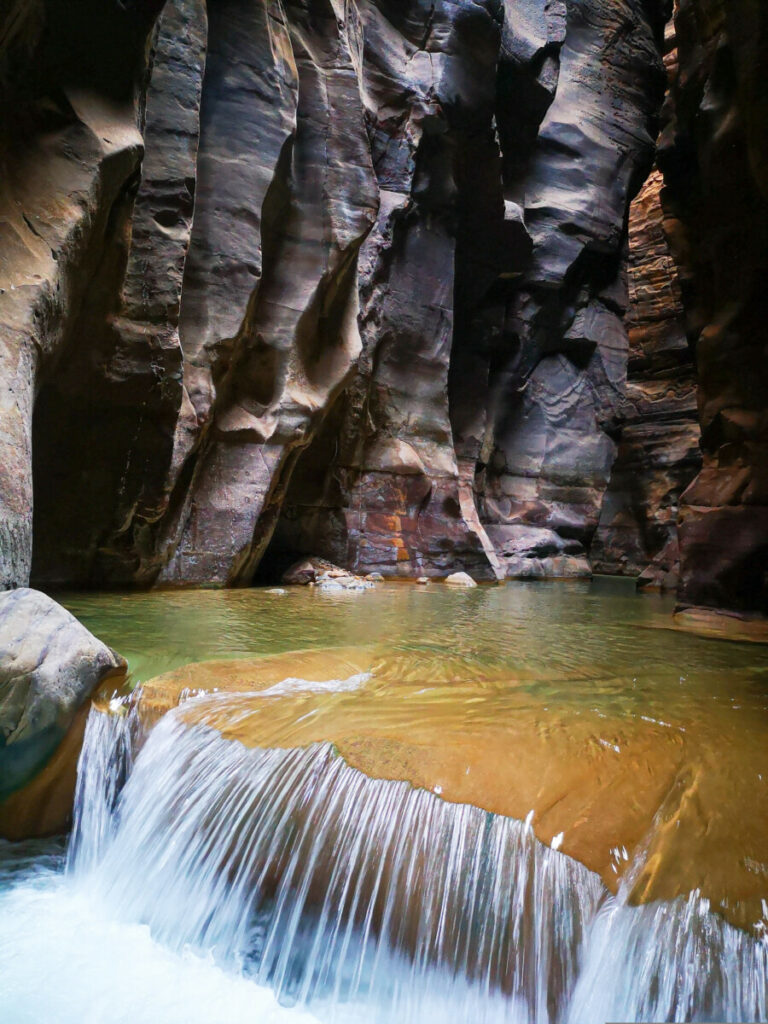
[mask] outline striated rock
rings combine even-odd
[[[381,278],[380,292],[363,290],[363,353],[358,378],[296,468],[274,539],[274,551],[322,550],[337,561],[394,575],[436,574],[459,565],[480,578],[504,577],[508,568],[493,542],[488,525],[543,525],[579,542],[580,565],[537,564],[540,573],[586,572],[585,547],[595,528],[615,449],[605,430],[615,413],[623,389],[627,345],[620,314],[625,210],[651,159],[655,114],[664,88],[657,46],[664,12],[634,4],[619,5],[615,13],[568,4],[525,5],[525,19],[511,2],[505,9],[500,39],[492,20],[461,18],[487,45],[488,57],[474,65],[473,85],[445,76],[427,96],[437,98],[441,120],[419,139],[416,160],[403,165],[404,150],[391,141],[392,121],[378,126],[387,162],[375,162],[382,192],[379,220],[362,253],[379,256],[371,271]],[[403,100],[393,89],[416,61],[386,63],[387,113]],[[441,69],[446,32],[426,34],[432,65]],[[444,397],[429,382],[441,383],[448,346],[449,425],[442,416]],[[441,285],[452,262],[455,266],[452,302]],[[410,110],[394,125],[423,119],[426,113]],[[605,41],[616,34],[624,41],[609,57]],[[366,347],[369,327],[376,327],[377,349]],[[513,157],[511,147],[526,139],[527,154]],[[457,222],[454,238],[446,217],[453,208]],[[460,49],[451,62],[473,61]],[[418,301],[414,304],[413,279],[419,273]],[[494,82],[487,73],[498,51]],[[383,86],[377,76],[367,94]],[[565,150],[575,172],[563,166]]]
[[[504,562],[508,578],[582,578],[591,576],[591,567],[584,555],[581,543],[574,539],[566,540],[553,530],[521,525],[497,525],[488,527],[488,533],[495,549]]]
[[[138,162],[122,205],[108,212],[112,223],[101,261],[87,285],[80,309],[55,370],[42,376],[35,408],[33,437],[35,466],[35,545],[33,573],[38,585],[87,584],[94,580],[128,583],[157,573],[158,559],[150,538],[153,525],[165,514],[173,478],[188,447],[195,416],[182,386],[182,354],[179,338],[179,309],[195,199],[199,110],[206,41],[206,18],[204,0],[172,0],[165,8],[151,48],[151,75],[142,107],[144,157],[139,170]],[[62,442],[67,446],[67,459],[60,458]]]
[[[94,690],[108,677],[124,678],[126,662],[88,632],[73,616],[44,594],[26,588],[0,595],[0,830],[5,834],[18,830],[12,824],[19,813],[30,826],[23,831],[28,835],[52,831],[64,825],[72,806],[76,764],[85,720],[80,711]],[[10,811],[6,801],[15,794],[20,797]],[[56,770],[45,775],[49,763]],[[37,779],[44,773],[43,786]]]
[[[665,11],[663,4],[590,2],[525,4],[526,17],[517,19],[515,3],[507,4],[510,15],[500,70],[510,101],[525,70],[536,75],[520,107],[511,102],[497,114],[503,132],[516,140],[535,139],[528,155],[508,161],[509,175],[504,182],[504,201],[521,205],[533,245],[531,259],[519,282],[501,293],[504,305],[489,375],[491,420],[480,457],[481,514],[487,524],[544,527],[580,544],[582,564],[596,526],[615,454],[614,435],[626,381],[628,342],[622,318],[627,302],[624,276],[626,211],[652,162],[656,114],[664,86],[659,46]],[[512,574],[519,571],[513,554]]]
[[[77,0],[67,18],[54,0],[40,0],[2,37],[2,101],[12,115],[4,127],[0,296],[0,414],[7,451],[0,452],[0,583],[26,583],[32,554],[31,491],[35,490],[33,578],[47,584],[245,584],[275,579],[301,555],[320,555],[358,575],[443,577],[459,569],[480,580],[522,575],[582,575],[616,452],[629,349],[624,325],[627,209],[650,167],[664,81],[660,55],[666,0],[415,0],[355,0],[340,7],[329,0],[166,0],[123,5]],[[521,539],[520,528],[549,531],[552,551]]]
[[[77,321],[92,287],[105,290],[104,301],[116,301],[115,261],[120,263],[142,157],[142,138],[139,130],[138,87],[146,72],[147,39],[163,0],[146,0],[137,4],[104,4],[96,0],[81,0],[65,5],[41,2],[5,5],[0,43],[0,380],[0,588],[27,583],[32,559],[32,460],[33,408],[44,380],[62,367],[66,372],[75,349],[86,360],[100,360],[98,347]],[[115,473],[108,501],[116,500],[120,475],[114,431],[109,442],[90,454],[89,469]],[[74,414],[89,423],[99,400],[91,390]],[[78,544],[78,561],[87,562],[91,554]],[[77,444],[66,448],[75,461],[81,456]],[[138,392],[146,399],[146,386],[139,383]],[[57,538],[62,548],[67,542],[67,533]]]
[[[192,364],[209,366],[216,392],[194,461],[190,486],[176,531],[175,554],[162,576],[165,581],[249,582],[268,541],[296,456],[309,440],[319,418],[348,378],[360,349],[356,271],[358,249],[371,226],[378,203],[357,72],[361,25],[353,8],[347,20],[338,19],[330,2],[286,2],[283,17],[273,17],[264,1],[247,15],[260,23],[244,28],[223,9],[219,28],[225,39],[221,60],[213,67],[215,104],[208,134],[204,116],[200,156],[211,153],[212,169],[223,169],[224,180],[213,184],[211,220],[201,219],[201,245],[226,253],[227,274],[245,290],[240,303],[228,283],[219,291],[222,302],[220,322],[182,323],[182,342]],[[232,195],[232,216],[251,210],[232,232],[217,217],[219,191]],[[229,64],[245,42],[251,50],[242,69],[246,82],[229,74]],[[257,99],[249,114],[253,128],[239,118],[244,96],[253,92]],[[247,172],[230,180],[233,151]],[[253,146],[260,157],[255,163],[245,156]],[[272,262],[262,266],[265,246]],[[190,266],[196,258],[194,237]]]
[[[764,57],[768,43],[768,9],[756,0],[680,0],[675,14],[680,64],[664,111],[665,121],[658,158],[665,176],[664,213],[673,226],[674,254],[680,268],[689,334],[694,340],[698,375],[698,404],[703,454],[703,469],[681,497],[679,524],[681,579],[679,597],[682,604],[768,614],[768,364],[765,348],[765,326],[768,315],[768,296],[765,285],[768,257],[768,71]]]
[[[363,43],[362,87],[380,202],[377,220],[361,251],[359,269],[361,355],[355,380],[331,412],[322,431],[295,468],[272,550],[316,550],[358,572],[378,571],[385,575],[442,575],[460,564],[488,579],[494,575],[478,533],[462,512],[459,493],[459,474],[446,397],[452,345],[457,151],[470,133],[490,134],[500,29],[497,7],[486,0],[476,5],[418,2],[405,14],[398,4],[361,4]]]
[[[655,168],[629,211],[629,308],[625,320],[630,342],[627,390],[620,408],[621,428],[616,459],[601,511],[599,526],[589,552],[594,572],[639,577],[640,584],[673,591],[678,585],[678,560],[677,520],[680,497],[701,465],[693,351],[688,342],[680,279],[669,245],[662,204],[663,179],[659,170]],[[675,68],[674,34],[669,36],[668,66]]]

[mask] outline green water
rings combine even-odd
[[[92,593],[55,595],[96,635],[127,658],[133,678],[137,682],[188,663],[211,659],[252,657],[306,648],[382,644],[402,650],[459,656],[483,664],[494,663],[533,674],[571,695],[591,698],[598,691],[635,702],[645,695],[667,704],[705,695],[727,702],[737,691],[762,703],[768,691],[768,647],[708,639],[670,629],[673,598],[637,594],[631,581],[600,578],[590,582],[518,582],[459,591],[440,585],[380,584],[370,591],[321,593],[318,588],[288,588],[280,595],[264,589],[232,590],[161,591],[141,594]]]

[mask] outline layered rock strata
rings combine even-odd
[[[600,523],[589,553],[594,572],[638,577],[641,585],[675,590],[679,580],[679,552],[677,525],[680,497],[701,467],[693,345],[689,342],[680,273],[670,240],[676,234],[676,221],[665,215],[663,201],[664,185],[662,173],[656,166],[631,206],[629,220],[629,306],[625,319],[630,345],[626,394],[620,407],[621,428],[616,460],[600,514]],[[675,25],[670,21],[665,37],[665,63],[669,83],[675,83],[678,73]]]
[[[768,316],[768,140],[768,10],[757,0],[679,0],[676,18],[680,66],[665,107],[665,123],[658,154],[665,177],[665,211],[674,228],[675,255],[679,264],[689,333],[694,341],[698,374],[698,408],[702,433],[703,467],[681,499],[679,531],[681,567],[681,604],[768,614],[768,361],[766,354],[766,320]]]

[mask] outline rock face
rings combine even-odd
[[[121,261],[134,195],[141,174],[142,140],[138,122],[137,87],[144,75],[146,41],[161,0],[122,5],[80,0],[66,5],[14,0],[0,17],[0,380],[0,587],[27,582],[32,558],[33,409],[41,409],[40,394],[46,380],[57,376],[66,394],[69,372],[76,362],[98,368],[98,380],[107,381],[109,370],[105,351],[91,331],[103,308],[116,302],[120,280],[114,264]],[[55,477],[57,466],[81,458],[77,422],[96,420],[104,402],[90,382],[73,407],[72,422],[57,423],[58,436],[50,439],[51,447],[67,443],[67,456],[47,465],[44,477]],[[114,429],[89,456],[89,470],[110,477],[115,497],[124,467],[118,466],[120,430]],[[77,483],[73,495],[66,502],[58,491],[59,529],[90,497]],[[147,395],[132,367],[121,376],[135,379],[143,401]],[[68,547],[67,532],[49,540]],[[87,561],[91,556],[78,545],[77,556]]]
[[[693,347],[689,344],[680,275],[670,243],[676,224],[665,216],[662,200],[663,176],[656,166],[631,207],[629,219],[629,307],[625,320],[630,344],[627,387],[619,412],[621,424],[617,456],[601,511],[599,527],[589,552],[594,572],[640,577],[641,583],[668,589],[677,588],[679,557],[677,523],[680,496],[701,467]],[[666,35],[665,64],[670,82],[674,83],[678,72],[675,30],[671,22]]]
[[[33,782],[43,771],[62,745],[66,745],[73,763],[59,766],[61,772],[72,769],[68,806],[58,807],[64,819],[71,808],[78,744],[66,744],[66,738],[78,718],[78,713],[97,686],[108,676],[125,676],[126,664],[120,657],[93,636],[74,617],[45,595],[33,590],[20,589],[0,595],[0,832],[7,834],[10,817],[6,803],[8,798]],[[35,790],[35,797],[41,804],[40,810],[50,830],[55,824],[44,804],[48,797],[47,792]],[[29,807],[24,807],[25,818],[29,816]]]
[[[354,572],[430,578],[464,570],[476,578],[587,574],[589,550],[599,568],[632,573],[654,562],[653,577],[671,582],[675,565],[674,519],[680,491],[696,467],[689,338],[697,339],[706,466],[682,508],[683,598],[689,602],[759,605],[765,506],[759,484],[764,429],[760,373],[736,371],[743,345],[760,352],[757,281],[765,260],[765,151],[757,45],[765,21],[754,0],[726,8],[723,0],[685,0],[678,13],[681,66],[669,96],[660,165],[667,183],[660,210],[658,175],[633,207],[627,292],[628,208],[651,170],[662,94],[665,0],[349,0],[196,0],[74,1],[7,4],[0,25],[1,154],[0,253],[0,586],[52,585],[249,584],[257,574],[275,579],[303,554],[323,557]],[[747,232],[739,275],[728,270],[736,222]],[[740,565],[749,574],[749,599],[734,595]],[[719,183],[728,184],[729,204],[712,200]],[[721,524],[739,516],[739,541]],[[662,235],[670,235],[679,284]],[[605,503],[618,443],[620,459]]]
[[[659,156],[667,186],[664,203],[667,216],[674,224],[675,255],[680,266],[689,335],[694,339],[698,374],[698,406],[702,432],[703,468],[681,499],[679,531],[681,563],[680,603],[768,614],[768,361],[765,348],[768,290],[768,66],[764,60],[768,41],[768,9],[758,0],[679,0],[676,16],[680,66],[667,103]]]
[[[653,153],[654,117],[665,86],[659,52],[663,5],[589,3],[545,4],[545,23],[530,16],[537,5],[526,5],[526,18],[512,16],[507,25],[500,75],[508,105],[499,115],[500,137],[508,142],[504,199],[509,216],[520,205],[533,242],[532,258],[519,281],[506,290],[501,342],[490,363],[491,416],[480,453],[481,515],[515,542],[522,526],[546,527],[571,544],[566,554],[582,558],[568,574],[586,570],[585,554],[594,533],[615,453],[615,422],[626,379],[628,341],[622,319],[627,303],[624,264],[627,207],[648,173]],[[521,82],[536,68],[525,102],[513,102]],[[514,150],[524,139],[535,139],[527,160]],[[511,564],[517,575],[518,555]]]
[[[3,379],[10,383],[3,406],[2,577],[5,587],[34,580],[54,584],[249,583],[260,565],[272,575],[303,554],[320,555],[357,572],[436,577],[461,569],[478,578],[582,572],[613,457],[612,428],[627,366],[622,279],[626,209],[650,166],[662,81],[659,47],[665,5],[637,0],[428,2],[297,0],[223,0],[207,9],[201,0],[108,5],[78,0],[65,20],[53,0],[12,7],[2,38],[4,130]]]

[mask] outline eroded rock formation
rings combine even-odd
[[[669,220],[676,222],[673,233],[687,315],[687,329],[695,345],[698,374],[698,402],[704,460],[702,470],[682,497],[679,528],[681,563],[680,603],[768,614],[768,360],[766,356],[766,321],[768,317],[768,127],[768,9],[758,0],[680,0],[676,16],[680,66],[665,108],[665,123],[658,154],[666,179],[665,206]]]
[[[601,511],[599,527],[590,550],[590,561],[595,572],[639,577],[641,584],[673,590],[678,586],[679,553],[677,526],[680,497],[701,466],[693,347],[688,338],[681,279],[670,239],[675,234],[676,222],[665,215],[662,199],[664,185],[662,173],[656,166],[631,206],[629,220],[629,307],[625,319],[630,345],[626,393],[620,408],[621,430],[617,455]],[[678,72],[675,26],[671,21],[667,28],[665,54],[668,81],[675,83]]]
[[[465,570],[477,578],[587,574],[589,548],[598,567],[635,573],[657,558],[656,580],[674,573],[675,503],[696,461],[688,338],[734,314],[733,337],[759,348],[754,296],[764,248],[763,142],[756,46],[763,15],[745,0],[735,21],[716,0],[687,0],[678,14],[682,68],[669,97],[660,165],[668,181],[661,218],[657,174],[634,208],[629,294],[626,273],[629,205],[650,172],[665,78],[661,58],[668,5],[662,0],[493,0],[403,4],[394,0],[139,0],[129,1],[10,4],[0,26],[0,89],[2,93],[1,338],[0,583],[13,587],[33,578],[47,585],[248,584],[258,571],[268,578],[304,553],[322,556],[355,571],[419,577]],[[730,569],[760,548],[764,510],[758,484],[762,433],[757,373],[752,393],[706,329],[701,337],[705,469],[683,503],[683,599],[734,605]],[[755,182],[727,215],[706,205],[727,163],[710,157],[717,128],[736,131],[741,148],[726,172]],[[698,554],[738,507],[742,554],[721,553],[709,577]],[[731,212],[749,233],[740,275],[724,270]],[[700,238],[707,218],[724,227],[711,246]],[[679,269],[679,285],[660,230],[662,219]],[[696,137],[692,119],[702,103],[709,119]],[[613,485],[604,503],[619,440],[621,450]],[[728,385],[714,367],[728,361]],[[686,174],[700,184],[686,196]]]

